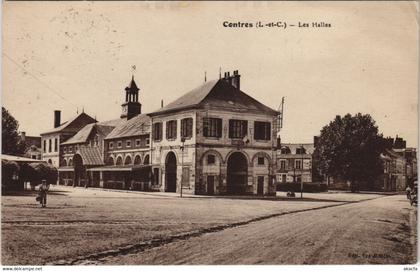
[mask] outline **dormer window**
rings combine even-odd
[[[298,148],[296,148],[296,154],[305,154],[306,152],[305,148],[302,146]]]

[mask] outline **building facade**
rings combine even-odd
[[[141,105],[138,100],[139,89],[133,77],[129,85],[125,90],[125,101],[122,105],[122,113],[118,119],[88,124],[78,132],[60,145],[61,156],[59,171],[59,184],[78,186],[89,186],[122,189],[149,190],[151,181],[150,160],[150,118],[146,115],[141,113]]]
[[[275,155],[274,146],[276,139],[275,127],[278,112],[260,103],[240,90],[240,75],[236,70],[233,75],[226,73],[224,78],[208,82],[184,95],[175,101],[155,112],[150,113],[152,130],[151,149],[153,179],[152,186],[160,191],[181,192],[181,185],[184,193],[199,194],[248,194],[271,195],[275,194],[274,172],[275,162]]]
[[[76,134],[79,131],[88,124],[96,122],[96,120],[91,117],[83,112],[66,122],[61,123],[61,112],[56,110],[54,113],[54,129],[48,131],[41,134],[41,159],[47,162],[55,167],[60,167],[60,162],[62,154],[60,151],[60,144]]]
[[[276,179],[277,183],[296,182],[312,182],[312,155],[314,151],[314,144],[299,144],[283,143],[277,152]]]

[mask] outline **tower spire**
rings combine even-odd
[[[219,79],[221,79],[221,67],[219,67]]]

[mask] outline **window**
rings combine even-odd
[[[255,121],[254,124],[254,138],[257,140],[270,140],[271,138],[271,123],[269,122],[265,122]]]
[[[48,150],[48,152],[52,152],[52,141],[50,138],[48,142],[49,143]]]
[[[114,143],[113,142],[109,142],[109,149],[113,149],[114,145]]]
[[[54,140],[54,151],[57,152],[58,148],[58,140],[56,137]]]
[[[158,141],[162,140],[162,126],[163,126],[161,122],[157,123],[154,123],[153,126],[153,139],[154,141]]]
[[[302,167],[302,163],[301,162],[303,161],[299,160],[295,160],[295,168],[297,169],[301,169]]]
[[[118,158],[117,156],[116,165],[122,165],[122,158],[120,155]]]
[[[305,154],[306,152],[306,151],[303,147],[302,145],[301,147],[297,148],[296,149],[296,154]]]
[[[46,140],[43,140],[43,151],[46,152]]]
[[[136,165],[140,165],[141,163],[141,159],[140,155],[136,155],[134,160],[134,164]]]
[[[130,156],[127,156],[125,159],[124,165],[130,165],[132,162],[132,160]]]
[[[117,144],[117,148],[122,148],[122,141],[118,141]]]
[[[75,148],[75,152],[79,151],[78,150],[78,145],[76,145]]]
[[[94,140],[94,146],[99,146],[99,136],[97,135],[95,135]]]
[[[146,155],[144,158],[143,164],[146,165],[150,164],[149,163],[149,155]]]
[[[290,154],[290,149],[287,147],[283,147],[281,150],[281,154]]]
[[[67,149],[65,146],[63,149],[63,153],[66,153]]]
[[[146,146],[148,147],[150,144],[150,138],[146,138]]]
[[[241,139],[245,137],[246,134],[247,136],[247,121],[243,120],[236,120],[232,119],[230,120],[229,121],[229,138],[239,138]]]
[[[287,178],[287,175],[286,174],[282,174],[282,182],[285,183]]]
[[[69,148],[69,152],[72,152],[73,151],[72,146],[69,146],[68,150]]]
[[[207,164],[215,164],[215,155],[208,155],[207,158]]]
[[[127,140],[126,143],[126,147],[131,147],[131,140]]]
[[[114,161],[113,157],[109,157],[107,163],[109,165],[114,165]]]
[[[141,142],[140,139],[136,139],[135,142],[135,146],[138,147],[139,147]]]
[[[265,163],[265,158],[263,157],[258,157],[258,165],[264,165]]]
[[[284,170],[285,168],[286,170],[286,161],[284,160],[280,160],[280,169]]]
[[[203,118],[203,135],[206,137],[215,137],[220,138],[222,135],[222,119],[216,118]]]
[[[191,118],[185,118],[181,120],[181,137],[186,138],[191,138],[192,136],[193,123],[193,119]]]
[[[166,121],[166,138],[169,139],[176,139],[177,135],[177,122],[176,120]]]

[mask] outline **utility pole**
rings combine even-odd
[[[181,137],[181,142],[182,144],[180,148],[181,150],[181,175],[180,192],[180,196],[182,199],[183,183],[184,174],[183,166],[184,154],[183,156],[184,151],[184,147],[185,139],[184,137]]]
[[[303,144],[301,147],[301,198],[303,198]]]

